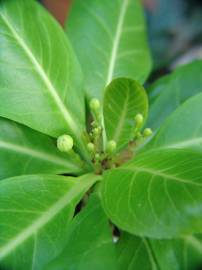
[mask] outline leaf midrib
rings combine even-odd
[[[31,50],[19,34],[13,27],[6,16],[1,13],[0,14],[0,15],[4,22],[5,23],[17,42],[25,52],[28,57],[34,66],[35,66],[36,70],[40,76],[47,87],[47,88],[49,92],[53,98],[57,106],[61,112],[63,116],[65,121],[76,136],[77,137],[78,130],[73,119],[71,115],[68,111],[60,97],[57,92],[57,91],[51,82],[43,68],[33,54]]]
[[[72,168],[72,169],[81,170],[81,168],[77,166],[77,165],[70,162],[61,158],[48,154],[44,152],[35,150],[21,145],[15,144],[8,142],[0,141],[0,148],[8,149],[8,150],[26,155],[30,156],[53,163],[63,166],[73,167]]]
[[[113,44],[111,53],[107,75],[106,85],[108,85],[112,80],[115,67],[117,54],[118,52],[121,36],[123,28],[124,21],[127,9],[129,2],[129,0],[123,0],[123,3],[121,7],[120,8],[120,13],[118,18],[118,22],[115,35]]]
[[[178,142],[174,143],[161,146],[157,147],[158,149],[171,148],[185,148],[196,145],[202,143],[202,137],[198,137],[194,138]],[[156,148],[155,145],[154,147]]]
[[[121,111],[122,112],[120,117],[119,118],[119,122],[116,129],[115,130],[113,136],[113,141],[114,139],[117,143],[119,140],[120,136],[122,129],[122,128],[124,125],[125,120],[128,106],[129,95],[129,91],[127,89],[127,93],[125,98],[123,107]]]
[[[200,183],[194,182],[189,179],[180,178],[176,176],[169,174],[167,174],[163,172],[156,170],[150,168],[140,167],[135,166],[132,168],[128,166],[127,167],[123,167],[116,170],[125,170],[133,172],[144,172],[148,173],[152,175],[159,176],[166,180],[168,179],[171,180],[183,183],[184,184],[189,184],[202,187],[202,183]]]

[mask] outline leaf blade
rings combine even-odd
[[[2,31],[0,32],[1,44],[1,63],[0,67],[1,89],[1,99],[5,100],[0,109],[0,115],[28,126],[51,136],[56,137],[68,132],[73,136],[79,145],[80,129],[84,129],[84,97],[81,88],[80,70],[77,61],[65,36],[56,22],[34,1],[10,1],[2,1],[0,7],[0,22]],[[75,72],[78,71],[77,93],[75,90]],[[78,112],[75,109],[74,103],[77,98]],[[42,24],[40,31],[37,26]],[[12,80],[13,75],[17,80]],[[55,39],[53,33],[55,34],[57,39]],[[32,102],[29,101],[32,96]]]
[[[116,141],[118,150],[122,149],[128,142],[134,138],[135,128],[135,116],[140,113],[146,120],[148,109],[148,103],[147,96],[145,92],[143,87],[139,85],[136,81],[124,78],[116,79],[106,88],[104,98],[103,111],[106,133],[108,139]]]
[[[150,149],[160,149],[177,148],[188,149],[196,151],[201,152],[202,140],[201,116],[202,112],[201,106],[202,100],[202,94],[200,93],[190,98],[185,102],[174,112],[169,116],[159,129],[153,139],[147,144],[143,150]]]
[[[138,156],[132,161],[118,169],[110,171],[106,174],[104,178],[102,196],[103,194],[103,205],[107,214],[117,226],[133,234],[155,238],[165,238],[176,237],[185,234],[197,233],[201,231],[200,225],[202,213],[200,191],[202,187],[201,178],[201,154],[186,150],[173,149],[164,151],[149,151],[144,154]]]
[[[80,178],[75,181],[75,178],[58,176],[45,175],[17,177],[4,180],[0,183],[1,201],[0,199],[1,208],[6,210],[0,212],[1,218],[0,227],[1,225],[1,238],[0,253],[1,265],[5,267],[12,266],[14,259],[16,269],[26,269],[27,265],[31,266],[30,256],[34,255],[33,250],[34,241],[35,234],[38,234],[38,240],[39,244],[38,249],[40,251],[35,259],[40,262],[36,269],[43,269],[44,265],[55,256],[55,248],[59,250],[62,248],[64,235],[62,234],[66,232],[68,223],[72,217],[74,208],[85,192],[97,181],[98,177],[90,175],[86,175]],[[16,214],[11,212],[17,208],[19,215],[15,230],[9,226]],[[48,245],[49,239],[46,235],[48,233],[55,242],[56,247]],[[63,233],[57,232],[58,228],[63,228]],[[45,245],[49,246],[48,250],[43,250]],[[20,252],[23,260],[17,256]],[[19,204],[16,204],[16,199],[18,199]],[[63,227],[58,227],[59,223]],[[39,200],[34,200],[38,197]],[[55,189],[55,196],[53,192]]]
[[[117,269],[116,260],[115,245],[112,241],[112,236],[108,222],[105,213],[104,213],[100,203],[100,200],[97,194],[93,194],[89,200],[86,207],[74,218],[70,225],[67,238],[67,242],[65,248],[55,261],[51,262],[46,268],[51,270],[58,269],[64,269],[67,265],[69,269],[81,270],[96,269],[98,270],[107,269],[105,268],[114,270]]]
[[[37,132],[26,127],[6,119],[0,118],[0,165],[1,163],[0,172],[0,179],[4,179],[9,177],[16,176],[24,174],[53,173],[53,174],[64,173],[80,174],[83,170],[82,168],[82,164],[78,164],[78,162],[74,161],[71,156],[60,153],[56,146],[56,142],[49,137],[43,134]]]
[[[147,125],[154,129],[154,130],[158,129],[163,122],[170,114],[176,110],[179,105],[183,103],[189,98],[201,92],[202,90],[202,80],[200,75],[202,66],[202,61],[196,61],[192,63],[181,67],[177,69],[171,74],[162,78],[153,84],[148,90],[151,104],[150,109]]]
[[[95,97],[102,99],[102,93],[104,88],[114,79],[120,77],[128,77],[144,82],[150,70],[151,62],[149,51],[147,45],[143,12],[140,1],[128,0],[121,1],[117,0],[113,2],[105,1],[100,2],[91,0],[87,2],[77,0],[70,11],[70,15],[68,19],[66,29],[69,37],[77,54],[84,71],[86,80],[85,87],[89,98]],[[85,47],[85,52],[81,49]]]

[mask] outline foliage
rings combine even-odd
[[[0,270],[78,270],[93,269],[100,270],[151,269],[172,270],[196,269],[202,261],[202,127],[201,123],[202,107],[202,82],[201,75],[202,61],[197,61],[181,68],[155,82],[145,90],[144,85],[151,69],[151,61],[142,6],[138,0],[102,0],[74,0],[66,26],[66,34],[55,21],[35,0],[0,0],[0,164]]]

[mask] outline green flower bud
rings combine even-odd
[[[71,136],[67,135],[63,135],[59,137],[58,136],[57,143],[57,148],[62,152],[70,152],[68,151],[72,150],[74,142],[73,143],[73,138]]]
[[[95,159],[96,161],[100,161],[100,154],[96,153],[98,154],[95,154]]]
[[[95,151],[95,145],[94,144],[90,142],[90,143],[87,144],[88,151],[91,153],[94,153]]]
[[[144,119],[143,115],[141,114],[137,114],[135,117],[135,121],[136,127],[141,127],[143,123]]]
[[[90,107],[92,111],[96,112],[97,111],[100,109],[100,103],[98,99],[94,98],[92,99],[91,99],[90,103]]]
[[[93,129],[93,134],[96,136],[100,135],[101,131],[101,127],[98,127]]]
[[[153,132],[152,131],[150,128],[146,128],[143,132],[143,135],[145,138],[151,136]]]
[[[113,153],[115,152],[117,147],[117,143],[113,140],[109,141],[107,144],[107,148],[106,148],[108,153],[112,154]]]

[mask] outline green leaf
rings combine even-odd
[[[61,28],[41,6],[32,0],[2,0],[0,3],[0,52],[0,100],[2,100],[0,108],[0,115],[28,126],[53,137],[57,137],[65,133],[71,134],[79,145],[80,143],[80,137],[83,130],[85,121],[84,98],[81,86],[81,71],[66,37]]]
[[[161,149],[168,148],[187,148],[198,151],[202,154],[202,127],[201,122],[202,108],[201,103],[202,105],[202,93],[201,93],[189,99],[183,104],[173,113],[168,118],[158,131],[156,135],[146,147],[146,149],[150,149],[161,148]]]
[[[102,99],[104,89],[114,78],[121,77],[127,77],[138,80],[142,84],[148,76],[151,66],[150,54],[148,50],[143,10],[139,0],[115,0],[111,1],[105,0],[100,1],[98,0],[75,0],[74,2],[67,21],[67,33],[81,63],[85,76],[85,88],[88,96]]]
[[[25,270],[29,269],[38,270],[43,270],[45,265],[60,253],[65,244],[65,236],[68,230],[68,225],[73,215],[75,207],[83,195],[100,177],[89,175],[78,178],[46,175],[35,175],[33,176],[24,176],[7,179],[0,182],[0,268],[12,270]]]
[[[149,243],[147,239],[143,238],[136,237],[126,233],[121,233],[121,236],[117,245],[117,252],[119,268],[121,270],[132,270],[136,269],[151,270],[160,270],[156,264],[154,256]]]
[[[157,240],[138,237],[122,232],[119,241],[117,245],[117,253],[120,270],[124,270],[126,269],[131,270],[135,269],[154,270],[183,270],[189,270],[198,269],[202,261],[202,239],[200,235],[187,236],[183,238],[178,239],[164,240]]]
[[[153,252],[160,267],[160,269],[168,270],[172,269],[173,270],[178,270],[185,269],[187,270],[200,269],[199,266],[201,266],[202,260],[202,239],[201,235],[191,235],[180,239],[164,240],[151,240],[149,241],[151,245]]]
[[[162,78],[156,82],[151,87],[149,91],[150,101],[151,105],[150,107],[149,118],[147,124],[150,128],[157,129],[161,124],[172,112],[176,110],[177,107],[184,102],[190,97],[202,92],[202,78],[201,74],[202,66],[202,61],[197,61],[179,68],[174,72],[172,74]]]
[[[112,235],[107,218],[101,206],[99,197],[95,194],[91,196],[91,197],[87,205],[73,220],[69,227],[66,246],[62,253],[58,257],[58,258],[47,267],[47,270],[67,269],[70,270],[87,270],[91,269],[102,270],[108,269],[113,270],[117,270],[116,259],[115,246],[112,241]]]
[[[181,235],[188,234],[197,233],[202,231],[202,198],[201,194],[202,190],[202,157],[199,153],[186,150],[176,149],[168,150],[147,152],[136,157],[128,163],[120,168],[109,171],[105,173],[102,191],[103,206],[107,214],[116,225],[122,229],[139,236],[146,236],[156,238],[164,238],[177,237]]]
[[[54,140],[47,136],[37,132],[24,126],[11,121],[1,118],[0,119],[0,179],[2,179],[14,176],[26,174],[51,173],[56,174],[60,173],[79,174],[83,173],[82,164],[78,164],[78,161],[73,160],[71,156],[67,154],[63,154],[57,150],[56,143]]]
[[[135,116],[139,113],[143,114],[144,120],[147,116],[148,108],[148,103],[147,96],[145,92],[143,87],[139,85],[136,81],[130,79],[120,78],[114,80],[106,89],[104,99],[104,119],[107,137],[109,140],[113,140],[117,142],[118,150],[123,148],[128,142],[134,138],[135,122]]]

